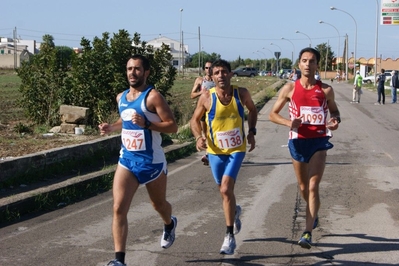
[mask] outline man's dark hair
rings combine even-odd
[[[385,69],[381,69],[381,73],[385,73]]]
[[[204,69],[202,70],[205,70],[205,66],[207,63],[211,63],[212,65],[212,61],[208,61],[210,60],[206,61],[205,62],[202,68]]]
[[[128,59],[138,60],[137,59],[141,60],[142,64],[143,67],[145,71],[150,70],[150,63],[147,57],[144,56],[139,54],[136,54],[132,56]]]
[[[231,71],[231,66],[229,62],[225,60],[221,59],[217,59],[219,60],[214,61],[211,66],[210,71],[211,76],[213,72],[213,68],[216,67],[226,67],[230,73]]]
[[[321,57],[319,51],[316,50],[316,49],[309,47],[306,48],[302,49],[299,53],[299,60],[300,60],[302,55],[304,54],[302,53],[308,52],[314,54],[316,57],[317,63],[318,65]]]

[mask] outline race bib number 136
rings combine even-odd
[[[239,128],[236,128],[230,131],[216,132],[216,136],[218,145],[219,148],[224,149],[231,149],[239,146],[243,144],[243,141]]]

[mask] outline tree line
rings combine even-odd
[[[63,46],[55,46],[54,39],[51,35],[44,35],[40,53],[33,55],[26,61],[22,62],[21,67],[16,71],[21,80],[21,85],[19,89],[21,96],[19,103],[28,118],[37,124],[44,124],[50,126],[58,125],[60,120],[59,113],[59,107],[63,104],[86,107],[91,110],[88,125],[95,126],[104,121],[113,112],[117,110],[117,105],[115,99],[116,95],[129,87],[126,76],[126,63],[129,57],[135,54],[141,54],[147,56],[151,63],[151,74],[148,80],[149,84],[154,84],[164,97],[170,96],[168,92],[173,85],[177,71],[171,64],[172,56],[168,45],[162,45],[160,49],[155,49],[140,39],[140,35],[136,32],[132,38],[126,30],[121,30],[112,36],[107,32],[103,33],[101,38],[95,37],[92,42],[86,38],[82,38],[80,44],[82,48],[82,53],[75,53],[71,48]]]

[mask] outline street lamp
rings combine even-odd
[[[259,62],[260,60],[259,67],[261,67],[262,63],[262,56],[263,55],[257,54],[260,55],[260,59]],[[260,51],[254,51],[256,52],[252,52],[255,54],[256,54]],[[254,67],[255,67],[255,66],[254,65]]]
[[[266,54],[263,52],[259,50],[257,50],[257,52],[262,53],[264,55],[265,61],[265,72],[267,69],[267,60],[266,62],[267,58],[266,60]]]
[[[280,38],[283,40],[289,41],[292,45],[293,46],[292,57],[291,62],[292,60],[292,68],[294,64],[293,58],[295,51],[295,47],[294,43],[290,40],[283,37]]]
[[[280,56],[279,56],[277,57],[276,55],[277,61],[277,75],[279,72],[279,58]],[[282,50],[281,47],[273,43],[270,43],[270,45],[272,45],[277,46],[280,50],[280,55],[281,55]]]
[[[337,60],[337,70],[339,65],[339,64],[338,60],[340,52],[340,34],[337,28],[331,24],[321,20],[319,20],[319,23],[322,24],[323,24],[323,23],[331,26],[337,31],[338,35],[338,45]]]
[[[265,47],[264,47],[261,49],[268,50],[272,55],[273,58],[274,54],[274,53],[269,49]],[[270,65],[270,67],[271,67],[271,66]],[[272,70],[272,69],[271,68],[271,70]]]
[[[337,10],[342,12],[350,16],[353,20],[355,24],[355,34],[354,51],[354,64],[353,73],[355,73],[356,65],[356,55],[357,39],[357,23],[355,19],[352,15],[345,11],[334,7],[332,6],[329,8],[332,10]]]
[[[180,38],[180,42],[179,59],[180,57],[179,71],[180,73],[183,69],[183,46],[182,41],[183,37],[182,28],[182,14],[183,10],[181,7],[180,12],[180,33],[179,31]]]
[[[379,4],[378,0],[376,0],[376,29],[375,46],[375,55],[374,78],[374,86],[376,85],[377,75],[377,62],[378,44],[378,31],[379,25],[378,21],[379,15]]]
[[[309,47],[312,47],[312,42],[310,37],[306,34],[297,30],[296,33],[299,33],[304,35],[308,38],[310,42]]]

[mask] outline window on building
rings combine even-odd
[[[173,60],[173,66],[178,66],[179,65],[178,60]]]

